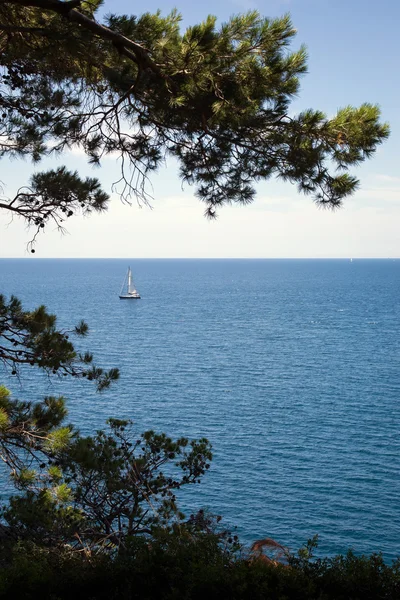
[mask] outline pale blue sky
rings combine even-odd
[[[400,146],[400,117],[398,111],[400,90],[398,61],[400,54],[398,27],[400,20],[400,3],[396,0],[369,1],[353,0],[294,0],[262,2],[255,0],[220,0],[191,3],[181,1],[147,0],[145,10],[169,12],[174,6],[182,13],[184,26],[198,22],[211,13],[223,21],[233,14],[255,8],[267,16],[279,16],[288,11],[298,32],[293,47],[306,43],[309,55],[309,73],[303,77],[299,97],[292,106],[294,112],[310,107],[320,109],[331,115],[339,108],[348,104],[358,105],[366,101],[380,104],[384,119],[391,124],[391,137],[378,151],[375,157],[355,171],[361,181],[361,189],[337,212],[320,211],[309,198],[299,195],[293,186],[272,181],[259,186],[256,201],[249,207],[228,207],[220,210],[218,221],[209,222],[202,217],[204,206],[194,197],[192,188],[182,189],[172,160],[153,178],[154,198],[152,209],[125,206],[115,195],[108,214],[87,218],[76,218],[68,224],[68,236],[48,229],[37,245],[36,257],[367,257],[400,257],[400,174],[398,166]],[[0,215],[0,257],[27,257],[26,244],[30,237],[22,222]],[[92,170],[81,153],[73,153],[57,162],[99,178],[108,192],[119,168],[112,159],[105,160],[101,169]],[[33,168],[28,162],[9,162],[3,160],[1,178],[8,192],[27,181]],[[105,2],[105,12],[131,13],[138,4],[120,0]],[[40,170],[56,163],[47,161],[34,168]]]

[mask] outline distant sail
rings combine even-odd
[[[140,299],[140,295],[136,289],[133,282],[131,269],[129,266],[128,270],[123,282],[119,297],[121,299]]]

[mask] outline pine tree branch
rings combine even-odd
[[[0,31],[3,31],[13,33],[40,33],[46,35],[50,34],[46,28],[34,27],[15,26],[7,25],[0,23]]]
[[[115,47],[119,52],[150,70],[159,77],[173,85],[173,83],[169,76],[165,75],[160,68],[150,57],[148,52],[139,44],[88,17],[76,9],[81,4],[80,0],[72,0],[67,2],[63,2],[58,0],[2,0],[0,4],[16,4],[27,7],[35,8],[39,8],[57,13],[62,17],[85,28],[104,40],[110,40]]]

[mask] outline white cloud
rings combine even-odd
[[[189,195],[162,197],[155,201],[153,210],[145,207],[139,209],[134,203],[130,208],[115,198],[108,214],[73,219],[68,223],[69,235],[61,236],[58,232],[49,230],[39,241],[36,256],[43,257],[241,257],[361,257],[365,256],[396,257],[400,255],[398,221],[391,212],[379,209],[379,202],[372,206],[355,198],[338,211],[318,210],[310,199],[294,195],[281,198],[277,196],[260,198],[250,207],[226,207],[220,210],[218,219],[212,222],[204,218],[204,205]],[[4,214],[0,223],[0,256],[26,256],[25,244],[29,236],[21,221],[12,223],[8,229],[4,229]]]
[[[375,176],[376,179],[385,183],[389,183],[398,184],[400,187],[400,177],[383,174],[379,174]]]
[[[363,179],[364,186],[337,211],[318,210],[310,198],[299,195],[294,187],[272,180],[257,187],[257,198],[252,205],[224,207],[218,211],[218,219],[212,222],[204,218],[205,205],[193,196],[193,188],[187,187],[182,193],[174,164],[154,178],[154,198],[151,209],[147,207],[139,209],[134,199],[131,207],[124,205],[115,194],[108,213],[87,218],[73,218],[67,223],[70,235],[64,236],[50,228],[39,239],[36,256],[45,257],[297,257],[325,257],[400,256],[398,225],[400,217],[400,178],[371,175]],[[10,216],[0,212],[0,257],[27,256],[26,244],[31,237],[22,220],[16,219],[6,228]],[[109,189],[119,166],[111,160],[101,169],[93,170],[77,155],[67,163],[70,168],[79,168],[82,175],[93,174],[101,179],[105,189]],[[7,172],[7,178],[15,182],[27,180],[31,171],[30,164],[4,162]]]

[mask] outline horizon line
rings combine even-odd
[[[173,257],[139,257],[133,258],[132,256],[110,257],[61,257],[55,256],[53,257],[27,256],[25,257],[0,257],[0,260],[86,260],[342,260],[346,261],[363,260],[400,260],[399,256],[380,257],[372,256],[357,257],[353,256],[339,257],[217,257]]]

